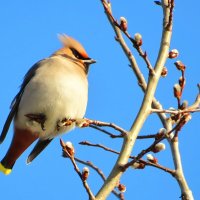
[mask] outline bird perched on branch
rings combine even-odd
[[[60,35],[59,38],[63,44],[63,47],[55,52],[49,57],[38,62],[31,67],[25,76],[19,92],[15,97],[11,105],[11,110],[8,116],[0,136],[0,144],[4,141],[12,120],[14,119],[14,135],[10,146],[5,156],[0,163],[0,171],[7,175],[11,172],[16,161],[25,150],[36,140],[38,141],[29,156],[28,155],[27,163],[29,163],[52,141],[54,137],[64,132],[70,131],[75,125],[73,121],[70,123],[65,123],[67,120],[79,118],[83,118],[86,110],[88,95],[88,82],[87,77],[89,65],[96,62],[90,58],[81,44],[69,36],[64,35]]]

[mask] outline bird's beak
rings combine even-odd
[[[89,58],[89,59],[84,60],[84,63],[88,65],[95,63],[96,63],[96,60],[92,59]]]

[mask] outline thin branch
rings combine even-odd
[[[64,118],[60,121],[58,121],[57,126],[60,130],[61,127],[67,126],[71,126],[74,122],[76,126],[82,128],[91,126],[89,127],[91,127],[99,130],[105,133],[110,136],[115,137],[122,137],[127,136],[128,132],[119,126],[113,123],[98,121],[99,120],[94,120],[85,118],[83,119],[78,119]],[[97,127],[109,127],[114,129],[120,132],[121,134],[118,136],[112,134],[107,131]]]
[[[136,41],[132,38],[128,32],[128,31],[123,29],[118,22],[114,17],[112,14],[111,10],[107,3],[104,1],[102,1],[102,3],[104,7],[106,13],[111,23],[112,24],[121,30],[127,37],[131,42],[136,50],[137,50],[139,54],[144,60],[151,74],[153,74],[154,73],[153,68],[149,59],[148,58],[146,51],[144,52],[141,47],[142,46],[138,45]],[[117,36],[116,38],[117,42],[119,38]]]
[[[106,178],[102,171],[90,161],[84,161],[76,157],[74,158],[75,160],[76,161],[80,163],[88,166],[95,170],[99,175],[102,179],[104,182],[106,179]]]
[[[113,134],[104,129],[101,128],[97,126],[91,124],[91,125],[88,126],[92,128],[93,128],[102,132],[108,135],[112,138],[121,138],[124,136],[122,134],[118,135]]]
[[[158,163],[146,162],[146,165],[152,166],[156,168],[161,169],[161,170],[170,174],[174,177],[175,175],[175,170],[173,170],[169,168],[163,166]]]
[[[112,138],[120,138],[124,137],[120,134],[121,135],[116,135],[111,133],[106,130],[99,127],[93,125],[89,125],[90,127],[100,131],[104,133]],[[137,136],[137,139],[145,139],[154,138],[158,135],[156,134],[148,134],[150,135],[145,135]]]
[[[106,151],[112,152],[113,153],[118,154],[120,153],[110,148],[104,146],[100,144],[93,144],[87,141],[83,141],[78,144],[85,145],[95,147],[97,147],[105,150]]]
[[[85,189],[88,194],[90,200],[95,200],[95,197],[92,192],[86,180],[83,179],[82,174],[79,169],[77,164],[76,163],[74,156],[75,155],[71,153],[73,149],[71,149],[69,150],[65,144],[64,141],[63,142],[60,138],[60,144],[61,144],[64,155],[69,158],[74,167],[74,169],[80,178]]]
[[[145,135],[137,136],[137,139],[145,139],[156,138],[157,136],[157,134],[148,134],[150,135]]]
[[[95,120],[88,119],[84,118],[86,119],[83,119],[83,123],[84,123],[82,127],[85,127],[93,125],[96,126],[102,127],[102,126],[106,127],[110,127],[120,132],[122,136],[127,136],[128,132],[119,126],[113,123],[104,122]]]
[[[106,179],[106,178],[102,171],[103,170],[101,170],[90,161],[84,161],[76,157],[74,157],[75,161],[87,166],[91,167],[91,168],[97,172],[104,182]],[[114,190],[112,192],[115,196],[121,200],[124,200],[124,198],[122,198],[122,194],[117,192],[118,191]]]
[[[162,113],[177,114],[192,113],[196,112],[200,112],[200,108],[195,108],[189,109],[191,108],[187,108],[183,110],[169,110],[165,109],[167,110],[163,109],[151,109],[151,113]]]
[[[198,90],[198,94],[195,101],[192,105],[187,108],[189,110],[191,110],[196,109],[200,107],[200,84],[197,84]]]
[[[132,165],[144,156],[144,155],[150,152],[154,149],[156,144],[157,144],[166,138],[167,137],[161,137],[160,139],[153,141],[155,142],[146,149],[141,151],[133,160],[122,166],[120,166],[121,170],[124,171],[131,166],[134,166]]]
[[[169,173],[174,176],[175,172],[175,171],[161,165],[157,163],[153,163],[148,161],[146,161],[142,159],[140,159],[136,160],[137,158],[136,156],[130,156],[129,158],[133,159],[137,161],[134,162],[133,164],[138,161],[143,164],[145,165],[143,166],[151,166],[162,170]],[[112,149],[100,144],[93,144],[87,141],[83,141],[83,142],[78,143],[82,145],[86,145],[88,146],[100,148],[106,151],[119,155],[120,153]]]

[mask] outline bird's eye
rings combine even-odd
[[[71,50],[74,56],[78,59],[84,59],[84,57],[76,50],[72,48],[71,49]]]

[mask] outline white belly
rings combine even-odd
[[[46,60],[43,66],[38,69],[34,77],[30,81],[27,85],[24,92],[20,102],[18,111],[17,116],[15,121],[15,125],[20,128],[28,128],[33,132],[39,134],[39,137],[44,138],[52,138],[60,133],[68,131],[74,127],[74,125],[57,129],[57,125],[58,121],[67,118],[75,119],[78,118],[83,118],[86,110],[88,91],[88,87],[87,78],[82,69],[78,66],[65,58],[57,57],[53,57]],[[35,121],[30,121],[25,115],[28,114],[43,114],[46,116],[46,120],[44,124],[44,131],[41,127],[41,124]]]

